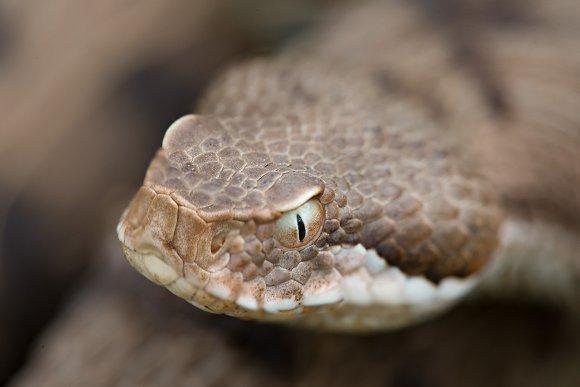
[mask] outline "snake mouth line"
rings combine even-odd
[[[338,273],[335,281],[324,284],[319,281],[317,287],[304,285],[302,297],[291,296],[286,298],[268,299],[264,293],[252,295],[245,293],[232,297],[231,291],[213,283],[211,278],[203,287],[191,283],[155,253],[138,252],[124,245],[125,254],[132,266],[154,283],[164,286],[173,293],[205,311],[221,313],[244,318],[258,318],[271,321],[290,320],[303,321],[308,325],[327,318],[323,312],[332,309],[336,318],[343,315],[343,319],[351,319],[353,309],[357,311],[358,318],[363,318],[367,312],[377,310],[396,327],[425,319],[447,309],[453,305],[472,289],[476,282],[475,278],[464,279],[449,277],[435,285],[423,277],[406,275],[396,267],[389,266],[373,249],[367,250],[360,244],[353,246],[334,246],[333,251],[338,260],[345,255],[360,257],[363,264],[347,273]],[[359,321],[355,326],[369,325]],[[376,316],[368,321],[377,321]],[[323,323],[328,326],[330,322]]]
[[[446,277],[436,284],[421,275],[411,275],[390,264],[374,249],[357,242],[329,244],[321,251],[314,249],[312,254],[291,254],[264,263],[259,272],[255,271],[244,277],[245,266],[238,263],[241,255],[250,260],[258,246],[252,237],[246,240],[238,231],[238,225],[232,228],[222,223],[209,227],[190,210],[177,206],[171,197],[144,188],[136,201],[143,205],[135,211],[125,213],[118,227],[118,235],[128,260],[136,269],[151,281],[166,288],[181,298],[203,310],[237,317],[267,321],[281,321],[327,329],[345,330],[392,329],[425,320],[448,309],[468,293],[477,281],[477,275],[464,278]],[[180,238],[181,248],[175,249],[176,234]],[[195,255],[184,246],[195,246]],[[230,235],[213,240],[224,231]],[[176,216],[160,216],[161,210]],[[259,232],[249,226],[245,233]],[[309,211],[303,211],[304,216],[308,219]],[[177,213],[182,221],[177,222]],[[300,237],[299,228],[295,236]]]

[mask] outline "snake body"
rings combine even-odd
[[[501,95],[502,76],[486,63],[488,42],[507,41],[505,32],[486,35],[485,44],[469,46],[466,54],[448,37],[449,30],[437,29],[420,10],[404,1],[362,8],[319,32],[309,47],[298,46],[276,59],[259,59],[233,67],[211,86],[196,115],[185,116],[174,123],[168,130],[142,185],[119,223],[118,234],[129,262],[145,276],[202,309],[244,318],[292,322],[329,329],[354,330],[397,328],[438,314],[453,305],[475,286],[488,262],[508,249],[505,229],[519,213],[520,191],[490,176],[485,159],[472,145],[478,134],[510,122],[513,109]]]

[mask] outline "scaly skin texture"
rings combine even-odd
[[[486,180],[473,150],[458,147],[465,133],[508,124],[514,108],[506,102],[501,92],[502,76],[482,58],[492,57],[485,45],[465,47],[448,43],[446,30],[424,35],[424,17],[412,6],[396,3],[360,11],[320,33],[308,56],[297,55],[298,48],[277,59],[257,60],[233,68],[211,87],[196,116],[186,116],[172,125],[147,173],[145,181],[119,225],[119,235],[130,262],[146,276],[199,307],[210,311],[251,318],[298,321],[304,324],[335,329],[374,329],[403,326],[443,311],[470,289],[473,280],[498,247],[498,231],[503,218],[498,192],[509,201],[513,192]],[[321,204],[322,212],[313,217],[314,237],[297,247],[286,247],[277,234],[279,218],[307,203]],[[407,36],[409,44],[394,44]]]

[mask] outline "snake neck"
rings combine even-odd
[[[540,302],[571,307],[566,309],[574,309],[579,286],[580,260],[580,241],[575,233],[557,223],[547,222],[539,220],[531,221],[518,218],[509,218],[500,229],[500,247],[495,254],[494,258],[483,272],[479,285],[474,292],[474,297],[514,300],[528,300],[532,302]]]

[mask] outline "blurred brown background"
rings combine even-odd
[[[111,234],[119,214],[141,180],[149,160],[160,143],[164,131],[173,120],[191,111],[197,97],[218,70],[247,56],[272,52],[290,37],[311,23],[328,4],[324,1],[257,1],[199,0],[141,1],[107,0],[93,3],[62,0],[41,3],[15,0],[2,0],[0,5],[0,279],[0,381],[5,379],[22,363],[29,344],[54,315],[83,276],[105,233]]]
[[[118,217],[137,186],[166,129],[173,120],[190,111],[206,84],[222,69],[245,58],[274,53],[348,0],[164,0],[106,0],[91,3],[66,0],[43,2],[0,0],[0,385],[19,375],[15,385],[61,385],[65,383],[100,385],[164,385],[171,383],[194,385],[350,385],[361,378],[373,385],[413,386],[442,385],[494,385],[497,376],[503,385],[517,385],[524,380],[533,385],[578,385],[580,381],[580,339],[576,328],[558,311],[542,306],[471,305],[431,324],[379,337],[339,337],[265,326],[199,313],[128,270],[115,241],[114,228]],[[196,357],[213,356],[207,363],[192,360],[193,347],[201,348]],[[140,325],[145,318],[151,319],[144,328]],[[127,296],[117,303],[119,293]]]

